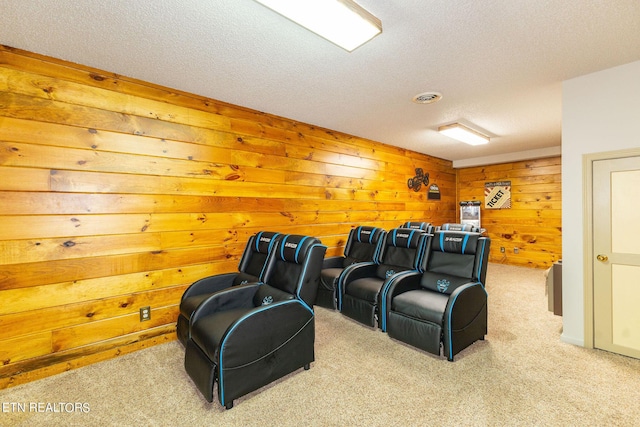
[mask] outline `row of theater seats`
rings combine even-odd
[[[322,276],[318,293],[316,304],[327,308],[336,309],[339,297],[336,293],[338,277],[346,267],[359,262],[376,262],[381,253],[381,249],[384,243],[385,230],[375,227],[360,226],[351,230],[345,245],[344,255],[326,258],[323,265]],[[451,231],[479,232],[478,228],[470,224],[445,223],[439,226],[435,226],[427,222],[415,222],[409,221],[402,224],[399,228],[404,228],[421,230],[430,234],[439,230]]]
[[[345,315],[365,325],[379,328],[394,338],[436,355],[442,354],[451,362],[456,354],[476,341],[484,339],[487,332],[487,294],[485,286],[490,240],[476,231],[459,231],[461,225],[445,224],[435,230],[428,224],[405,223],[402,227],[387,232],[379,228],[362,226],[353,229],[345,246],[344,256],[325,258],[316,305],[339,310]]]
[[[479,234],[439,230],[424,224],[405,223],[402,228],[386,231],[371,227],[357,227],[351,231],[345,249],[345,256],[325,258],[326,248],[316,237],[265,232],[250,236],[236,272],[207,277],[193,283],[182,296],[177,324],[177,336],[185,348],[185,369],[198,389],[210,403],[213,399],[216,384],[218,401],[229,410],[234,400],[302,367],[308,370],[314,358],[315,316],[313,305],[338,308],[346,315],[372,326],[376,323],[391,336],[438,355],[442,340],[449,361],[459,351],[486,334],[486,293],[483,286],[490,241]],[[437,292],[432,303],[427,302],[427,291]],[[459,254],[461,258],[452,260],[445,254]]]

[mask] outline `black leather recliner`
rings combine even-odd
[[[267,258],[277,239],[282,237],[281,233],[262,231],[249,238],[238,266],[238,272],[214,275],[198,280],[188,287],[182,296],[180,304],[180,311],[177,322],[177,336],[182,344],[186,345],[189,334],[189,321],[192,314],[201,302],[213,293],[223,289],[242,284],[262,281]]]
[[[336,310],[338,297],[336,292],[338,279],[342,272],[348,267],[357,263],[367,262],[372,263],[379,255],[387,231],[376,227],[362,226],[358,226],[350,231],[349,236],[345,245],[344,256],[337,256],[325,258],[321,275],[321,279],[316,300],[316,305]]]
[[[485,289],[485,282],[490,244],[490,239],[477,233],[450,231],[436,231],[427,244],[428,248],[421,267],[424,273],[412,276],[402,277],[386,286],[381,292],[381,328],[391,337],[436,355],[441,355],[441,346],[444,355],[449,361],[453,361],[454,355],[478,340],[483,340],[487,332],[487,293]]]
[[[436,227],[436,230],[449,231],[456,231],[475,232],[479,232],[480,230],[479,228],[471,224],[467,223],[461,224],[463,223],[445,223],[440,226]]]
[[[431,223],[425,222],[407,221],[400,226],[400,228],[407,228],[423,230],[430,234],[434,231],[434,227]]]
[[[268,259],[263,283],[253,283],[235,286],[215,293],[201,303],[191,317],[190,326],[190,336],[187,341],[185,356],[185,369],[199,390],[209,402],[213,401],[214,387],[216,382],[219,402],[228,409],[233,408],[233,400],[268,384],[302,367],[308,370],[314,359],[315,321],[313,307],[326,247],[317,238],[294,235],[284,235],[276,244]]]
[[[338,285],[340,311],[352,319],[369,326],[375,327],[378,318],[379,298],[381,289],[387,284],[392,283],[407,274],[417,274],[424,250],[425,239],[429,235],[422,230],[398,228],[390,230],[386,236],[380,257],[373,263],[355,264],[347,269],[339,278]]]

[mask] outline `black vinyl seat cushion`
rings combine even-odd
[[[436,294],[431,294],[418,290],[414,290],[403,293],[394,298],[392,302],[392,311],[406,316],[410,318],[431,322],[438,324],[442,324],[443,320],[443,314],[449,300],[448,295]]]
[[[350,291],[349,295],[350,297],[372,303],[376,303],[378,298],[379,292],[385,280],[377,277],[366,277],[364,278],[356,279],[350,283]]]

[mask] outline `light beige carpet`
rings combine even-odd
[[[489,333],[485,341],[478,342],[457,355],[454,363],[417,350],[389,338],[386,334],[360,325],[335,312],[320,308],[316,310],[316,360],[309,371],[300,370],[258,391],[235,401],[235,407],[227,412],[216,402],[209,404],[200,396],[183,369],[183,349],[177,341],[31,383],[0,391],[2,426],[395,426],[551,426],[640,426],[640,361],[600,351],[581,348],[560,342],[562,319],[547,311],[544,271],[490,264],[487,282],[489,297]],[[79,409],[59,403],[79,403]],[[47,412],[56,409],[74,412]]]

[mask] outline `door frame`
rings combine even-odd
[[[640,157],[640,148],[629,149],[606,152],[591,153],[583,155],[583,204],[583,253],[584,301],[584,347],[589,348],[594,348],[594,301],[593,294],[594,290],[593,271],[594,254],[593,237],[594,233],[593,226],[593,163],[596,161],[632,157]]]

